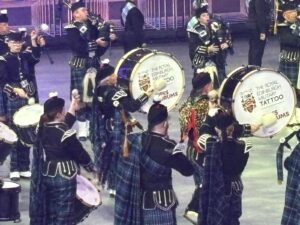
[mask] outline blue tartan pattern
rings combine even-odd
[[[142,140],[142,134],[138,133],[128,135],[129,149],[129,156],[127,157],[120,156],[118,161],[116,173],[116,191],[115,212],[114,225],[152,225],[156,224],[165,225],[176,225],[175,206],[171,209],[164,211],[158,208],[151,210],[143,210],[141,204],[141,199],[142,191],[140,185],[140,165],[152,174],[158,176],[165,176],[171,174],[171,168],[166,167],[159,164],[152,160],[145,152],[141,152],[142,148],[141,138]]]
[[[223,223],[225,215],[224,214],[226,201],[225,200],[225,190],[223,174],[222,168],[221,151],[219,150],[217,140],[210,138],[206,144],[207,147],[205,161],[204,177],[201,195],[201,209],[199,225],[226,225]]]
[[[117,109],[115,109],[113,117],[113,131],[108,131],[106,127],[106,119],[102,117],[101,111],[95,111],[98,113],[93,113],[93,134],[92,139],[94,155],[95,159],[95,164],[97,169],[102,175],[101,181],[103,185],[107,182],[109,188],[115,189],[116,168],[118,159],[118,156],[121,152],[124,135],[124,125],[122,121],[120,111]],[[103,147],[103,143],[105,143],[105,147]]]
[[[294,87],[297,87],[298,76],[299,70],[299,62],[289,62],[282,60],[281,60],[279,64],[279,71],[286,75],[291,82]]]
[[[30,159],[29,161],[30,148],[28,147],[23,146],[23,144],[21,144],[20,139],[19,139],[17,144],[12,147],[11,153],[10,172],[17,171],[28,171],[29,169]],[[6,103],[7,107],[6,109],[7,111],[6,115],[8,120],[8,123],[13,130],[18,134],[18,130],[16,126],[13,123],[13,116],[17,110],[18,111],[21,107],[27,105],[27,99],[23,99],[18,97],[14,100],[9,100],[8,98]]]
[[[141,208],[140,206],[141,202],[140,174],[140,152],[142,147],[141,144],[141,134],[128,134],[129,150],[129,156],[127,157],[120,156],[117,166],[116,175],[116,187],[115,208],[114,225],[141,225],[141,216],[140,212]]]
[[[175,225],[177,224],[176,220],[176,216],[175,209],[171,210],[164,211],[158,208],[156,208],[152,210],[143,210],[143,220],[142,224],[145,225]]]
[[[285,162],[285,166],[288,171],[288,175],[286,188],[285,199],[285,204],[281,222],[281,225],[299,225],[300,223],[300,178],[299,180],[300,174],[300,144],[298,144],[293,151],[291,155],[287,158]]]
[[[0,87],[0,116],[5,116],[6,112],[6,108],[5,97],[6,97],[4,93]]]

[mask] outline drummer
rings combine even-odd
[[[123,137],[125,128],[125,125],[132,126],[132,121],[129,112],[134,112],[140,109],[143,104],[146,103],[149,97],[152,93],[152,90],[145,93],[135,100],[130,97],[129,94],[117,85],[118,80],[117,76],[114,72],[115,68],[109,64],[109,60],[105,59],[102,63],[99,73],[96,78],[97,86],[95,93],[93,105],[93,132],[94,136],[90,139],[94,145],[93,150],[94,150],[96,167],[99,172],[101,171],[100,178],[102,184],[107,183],[112,198],[114,196],[115,182],[114,165],[121,150]]]
[[[0,93],[2,93],[2,98],[7,98],[6,104],[0,108],[0,115],[5,116],[9,126],[17,132],[13,124],[13,116],[16,111],[27,104],[27,97],[37,97],[37,92],[35,82],[34,68],[35,64],[39,62],[40,52],[40,48],[37,44],[37,34],[34,30],[31,34],[31,41],[32,46],[31,50],[21,51],[23,43],[22,37],[22,33],[16,32],[11,32],[8,36],[8,42],[9,52],[1,56],[0,57]],[[30,162],[29,157],[29,147],[23,145],[20,140],[12,150],[11,157],[10,179],[14,180],[18,180],[22,177],[26,178],[30,178],[31,174],[29,167]],[[9,91],[4,92],[5,88]]]
[[[86,171],[93,172],[94,165],[89,155],[76,137],[76,131],[71,129],[76,120],[75,113],[79,108],[80,97],[73,97],[67,114],[64,108],[65,100],[54,95],[44,103],[44,114],[41,116],[38,128],[37,141],[34,146],[33,157],[33,165],[30,195],[30,225],[39,225],[44,224],[43,221],[47,221],[47,224],[52,224],[71,225],[75,224],[75,213],[76,183],[76,175],[78,170],[77,165],[82,165]]]

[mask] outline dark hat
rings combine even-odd
[[[285,2],[279,6],[279,9],[283,11],[294,10],[298,9],[297,8],[297,3],[294,1],[287,1]]]
[[[20,43],[23,39],[23,32],[10,32],[8,35],[8,40],[11,41],[20,41]]]
[[[219,109],[216,114],[213,118],[215,126],[220,129],[225,129],[229,126],[233,124],[235,121],[235,120],[231,112],[229,112],[224,109]]]
[[[103,63],[97,75],[97,76],[96,80],[99,81],[100,81],[113,74],[115,70],[115,68],[109,64],[107,63],[104,64]]]
[[[0,23],[8,23],[7,9],[6,11],[6,9],[2,9],[1,11],[0,9]]]
[[[212,82],[210,75],[208,72],[203,72],[197,73],[199,72],[195,71],[194,76],[192,80],[192,83],[193,89],[197,89],[197,90],[202,88],[207,84],[211,82]]]
[[[44,104],[44,114],[48,114],[54,112],[59,111],[63,108],[65,104],[65,100],[56,96],[49,98]]]
[[[76,2],[72,3],[71,7],[71,11],[73,12],[80,8],[85,7],[85,4],[81,1]]]
[[[152,127],[166,120],[167,120],[168,116],[168,112],[167,107],[162,104],[158,103],[160,102],[155,102],[150,108],[147,116],[148,122],[148,126],[151,127]]]
[[[208,10],[208,5],[205,5],[201,7],[196,9],[195,11],[195,15],[198,19],[201,15],[201,14],[205,13],[209,13]]]

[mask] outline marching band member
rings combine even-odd
[[[38,36],[36,32],[32,30],[31,35],[32,46],[31,50],[21,51],[23,43],[22,40],[22,33],[16,32],[10,32],[8,36],[8,42],[9,52],[0,57],[0,88],[2,91],[2,97],[7,99],[6,106],[5,108],[0,108],[0,115],[5,115],[9,125],[13,128],[16,133],[19,133],[14,126],[12,121],[14,113],[23,106],[27,105],[27,97],[33,97],[37,99],[37,87],[35,81],[34,65],[39,62],[40,50],[36,42]],[[21,177],[25,177],[27,178],[31,176],[29,169],[29,147],[24,146],[19,139],[16,146],[11,150],[11,169],[10,178],[13,180],[17,180]],[[4,93],[3,90],[9,86],[12,87],[11,93]]]
[[[72,14],[73,20],[70,24],[65,27],[67,34],[67,39],[73,55],[70,61],[71,75],[71,90],[76,89],[79,91],[79,95],[83,97],[83,81],[88,69],[92,67],[96,69],[96,73],[99,68],[100,64],[100,57],[104,54],[108,47],[110,40],[107,40],[108,38],[112,40],[116,39],[115,34],[109,34],[108,37],[104,37],[102,33],[101,34],[98,28],[98,24],[93,24],[89,17],[88,11],[83,2],[79,1],[80,2],[74,2],[70,7]],[[83,108],[77,112],[78,128],[78,136],[80,140],[84,141],[88,137],[89,127],[89,117],[88,112],[91,108],[87,106],[88,107]]]
[[[208,25],[209,25],[210,16],[206,5],[202,7],[195,10],[195,17],[193,17],[189,23],[187,28],[189,40],[189,53],[193,68],[203,68],[209,60],[211,55],[216,53],[219,51],[219,47],[211,43],[211,32]]]
[[[137,7],[137,0],[124,0],[127,2],[121,10],[121,23],[124,27],[125,31],[124,30],[123,41],[124,53],[126,53],[133,49],[137,48],[138,47],[142,47],[142,46],[144,42],[144,33],[143,29],[144,23],[144,17],[142,13]]]
[[[157,102],[151,106],[147,116],[148,124],[148,131],[129,135],[129,157],[120,157],[117,170],[117,192],[115,206],[115,219],[114,224],[121,225],[127,224],[136,225],[170,224],[176,225],[176,208],[178,204],[176,196],[173,189],[172,180],[172,169],[176,170],[185,176],[189,176],[193,174],[193,167],[183,153],[186,147],[185,143],[178,143],[168,138],[168,112],[166,107]],[[184,136],[183,140],[187,139]]]
[[[262,64],[262,60],[266,43],[268,30],[270,26],[270,22],[271,22],[269,17],[271,9],[270,10],[270,5],[268,0],[251,0],[249,3],[248,24],[248,27],[250,31],[249,47],[248,58],[248,65],[252,65],[261,66]]]
[[[279,7],[280,10],[282,10],[282,15],[283,16],[279,17],[278,32],[280,44],[280,52],[279,67],[279,71],[286,75],[289,79],[295,88],[297,93],[297,99],[299,103],[300,89],[299,69],[300,55],[300,45],[299,26],[295,24],[299,24],[300,19],[297,19],[298,14],[297,11],[297,4],[300,4],[295,1],[289,1]]]
[[[249,143],[238,139],[235,134],[235,120],[232,114],[222,109],[218,108],[209,111],[210,116],[208,116],[210,120],[214,134],[203,132],[198,141],[201,148],[205,150],[205,155],[204,176],[201,197],[201,215],[199,218],[199,224],[204,225],[208,225],[212,224],[217,225],[234,225],[239,224],[239,219],[242,214],[242,200],[243,184],[241,179],[241,175],[247,163],[249,152],[252,147]]]
[[[122,144],[126,129],[133,125],[130,117],[129,112],[134,112],[139,110],[143,104],[147,102],[148,98],[152,93],[152,91],[147,92],[135,100],[130,97],[128,93],[118,86],[117,76],[114,72],[114,68],[109,64],[109,60],[104,60],[103,64],[96,79],[97,83],[97,87],[95,93],[93,112],[95,118],[93,122],[94,126],[94,136],[92,139],[96,167],[100,175],[100,181],[103,185],[107,183],[112,197],[114,196],[115,184],[115,167],[117,162],[118,156],[121,152]]]
[[[76,120],[75,115],[75,110],[78,110],[80,101],[79,98],[72,97],[71,106],[66,114],[64,107],[65,101],[57,96],[53,96],[44,103],[44,113],[40,119],[37,135],[37,140],[34,146],[34,154],[32,170],[33,174],[31,183],[30,196],[30,225],[47,225],[51,224],[60,225],[71,225],[75,224],[75,209],[76,187],[76,175],[78,170],[77,165],[80,164],[89,172],[93,172],[93,164],[90,157],[76,137],[76,131],[69,128],[71,128]]]
[[[204,154],[203,150],[198,147],[197,141],[199,137],[199,132],[201,125],[205,118],[209,109],[209,101],[208,94],[213,88],[212,80],[209,74],[204,72],[197,73],[197,71],[192,79],[192,83],[193,89],[189,97],[179,110],[180,116],[180,120],[181,128],[182,132],[188,133],[189,140],[188,141],[187,153],[187,157],[192,164],[194,168],[194,179],[196,187],[192,198],[185,211],[184,217],[191,221],[196,223],[198,216],[199,208],[200,194],[203,176],[203,170]]]
[[[0,55],[2,55],[9,51],[9,48],[7,44],[8,37],[7,36],[9,33],[9,28],[8,21],[7,10],[3,9],[1,10],[0,11]]]

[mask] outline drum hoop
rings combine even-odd
[[[16,143],[17,143],[18,139],[18,137],[15,132],[6,125],[3,123],[2,124],[7,128],[4,128],[8,130],[16,137],[16,141],[15,142],[9,141],[5,139],[0,137],[0,143],[2,141],[4,143],[12,145]]]
[[[35,126],[39,123],[39,121],[36,123],[30,125],[22,126],[15,124],[14,120],[15,121],[16,114],[22,109],[26,107],[27,108],[31,106],[38,105],[42,107],[42,105],[40,104],[34,104],[32,105],[26,105],[20,108],[14,113],[13,118],[13,122],[17,127],[22,128],[29,128]]]
[[[185,87],[185,75],[183,66],[181,64],[172,54],[155,50],[152,50],[152,52],[148,54],[141,58],[137,64],[134,67],[131,74],[129,82],[129,90],[131,95],[133,89],[132,85],[134,78],[136,74],[136,71],[142,62],[146,60],[152,56],[158,54],[164,55],[169,57],[176,61],[176,62],[179,66],[181,70],[181,75],[183,82],[182,87],[182,91],[179,93],[178,98],[174,105],[167,110],[170,111],[175,107],[177,106],[183,95]]]
[[[115,68],[114,72],[117,76],[118,75],[117,72],[118,72],[120,67],[123,63],[128,57],[128,56],[137,51],[141,49],[142,48],[136,48],[128,52],[120,58]]]
[[[291,86],[294,97],[294,100],[296,100],[296,99],[296,94],[293,86],[289,79],[282,73],[269,68],[261,68],[258,70],[254,70],[247,73],[237,84],[232,95],[232,96],[234,100],[234,96],[235,96],[238,89],[238,88],[245,79],[254,73],[258,71],[270,71],[275,72],[282,75],[285,79],[290,85]],[[231,104],[231,109],[234,116],[236,119],[236,115],[234,111],[233,106],[234,101],[232,101]],[[295,111],[295,108],[297,104],[297,101],[296,101],[295,102],[293,109],[292,115],[293,115]],[[275,133],[269,136],[270,137],[272,137],[279,133],[283,128],[282,129]],[[266,138],[260,136],[254,135],[255,137]],[[292,117],[291,115],[289,121],[291,121]],[[287,125],[289,123],[288,121]]]
[[[76,198],[84,205],[90,208],[98,207],[98,206],[102,204],[102,202],[100,194],[97,189],[93,186],[92,186],[96,191],[98,193],[99,197],[99,204],[97,205],[92,205],[87,203],[79,196],[78,195],[76,191]],[[83,176],[79,175],[76,176],[80,176],[80,179],[83,179],[85,182],[88,181],[88,183],[91,183],[88,179]]]

